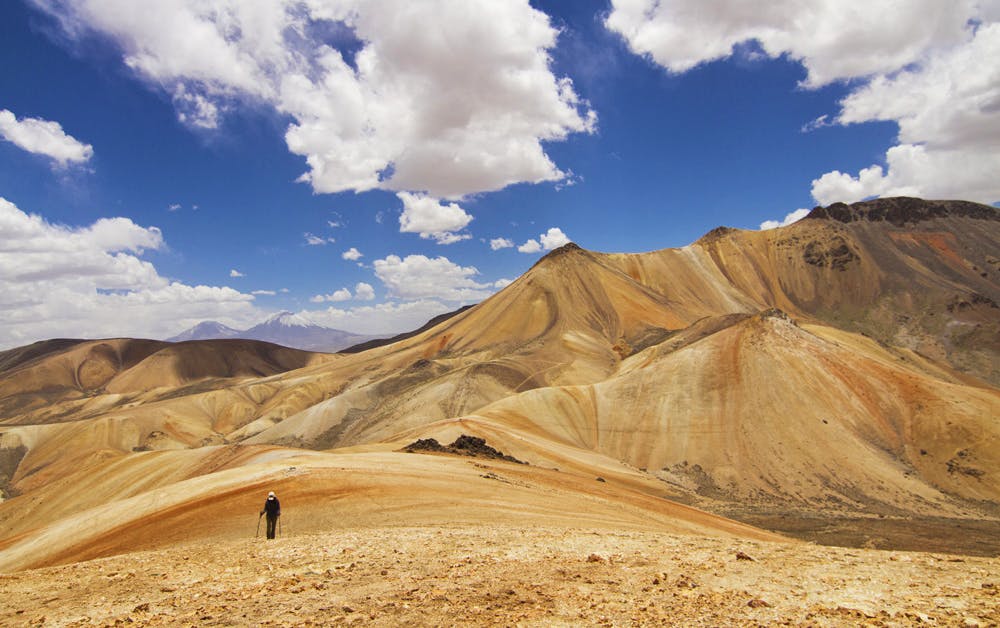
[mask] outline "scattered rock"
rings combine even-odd
[[[598,562],[602,563],[606,561],[604,558],[596,554],[592,553],[587,557],[587,562],[592,563]]]
[[[420,439],[404,447],[402,451],[411,453],[430,452],[502,460],[519,464],[527,464],[488,445],[485,439],[462,434],[453,443],[447,446],[443,446],[435,438]]]
[[[602,477],[598,476],[596,479],[596,481],[601,482],[606,482],[606,480]]]
[[[822,242],[817,240],[809,242],[805,247],[803,253],[803,260],[808,264],[819,267],[829,267],[834,270],[845,271],[849,263],[861,258],[850,247],[844,238],[840,236],[836,236],[828,241]]]
[[[737,560],[750,561],[755,561],[752,557],[745,553],[741,551],[738,551],[735,556]]]
[[[764,600],[759,598],[754,598],[749,601],[746,605],[752,608],[770,608],[772,605]]]

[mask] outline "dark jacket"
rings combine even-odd
[[[280,502],[276,497],[268,497],[265,502],[264,508],[261,510],[261,514],[267,513],[268,518],[275,518],[279,517],[281,513]]]

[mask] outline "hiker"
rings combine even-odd
[[[266,534],[266,539],[274,539],[277,523],[281,513],[280,503],[273,491],[269,492],[263,508],[260,512],[260,516],[267,515]]]

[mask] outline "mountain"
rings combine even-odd
[[[589,526],[761,539],[775,537],[746,523],[824,543],[918,549],[930,543],[958,552],[993,555],[1000,551],[1000,237],[1000,209],[971,203],[900,198],[818,208],[796,224],[764,232],[719,228],[686,247],[633,254],[598,253],[569,244],[546,255],[516,281],[481,303],[398,340],[354,354],[312,356],[301,364],[233,377],[201,377],[229,371],[221,346],[197,355],[201,343],[94,346],[59,340],[0,354],[0,470],[9,499],[0,505],[0,570],[37,566],[193,541],[232,541],[263,490],[277,490],[302,514],[302,532],[320,532],[346,520],[353,526],[485,525],[483,517],[510,525]],[[403,451],[415,441],[449,443],[464,435],[475,437],[527,464]],[[269,323],[280,330],[310,330],[310,323],[285,315]],[[185,358],[149,359],[168,347],[184,347]]]
[[[241,332],[216,321],[206,321],[200,323],[177,335],[166,340],[168,342],[180,342],[194,340],[211,340],[238,337]]]
[[[263,341],[308,351],[335,352],[357,344],[369,341],[380,337],[370,335],[356,334],[318,325],[297,314],[287,311],[283,311],[271,316],[261,323],[243,331],[237,330],[213,321],[203,322],[167,340],[169,342],[231,338],[240,338]]]

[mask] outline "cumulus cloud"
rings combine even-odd
[[[370,284],[363,282],[358,282],[355,287],[355,298],[358,300],[375,300],[375,295],[374,289]]]
[[[489,285],[476,282],[473,278],[480,272],[473,266],[464,267],[454,263],[445,257],[429,258],[423,255],[409,255],[404,258],[394,255],[390,255],[385,258],[374,261],[374,270],[377,277],[383,282],[390,296],[405,299],[425,299],[434,298],[447,301],[466,301],[483,299],[492,293]]]
[[[676,73],[685,72],[701,64],[731,56],[738,44],[756,39],[765,55],[774,58],[784,55],[801,62],[807,71],[806,86],[818,87],[834,81],[891,72],[921,60],[927,49],[955,44],[964,38],[967,20],[974,15],[975,0],[940,1],[936,0],[910,0],[901,6],[896,0],[820,0],[812,2],[786,0],[764,3],[748,3],[742,0],[714,0],[707,9],[704,0],[613,0],[613,9],[604,22],[609,29],[622,35],[631,49]]]
[[[245,275],[239,271],[235,269],[231,269],[229,275],[232,278],[240,278],[245,277]]]
[[[502,278],[497,280],[492,284],[494,288],[498,289],[502,289],[514,282],[506,278]]]
[[[518,251],[522,253],[536,253],[542,250],[542,246],[536,239],[530,239],[518,247]]]
[[[154,227],[142,227],[125,218],[102,219],[89,226],[73,227],[51,224],[39,215],[28,214],[6,199],[0,198],[0,316],[5,322],[0,328],[0,348],[16,346],[52,337],[167,337],[206,319],[222,320],[228,324],[242,324],[256,319],[251,296],[227,287],[191,286],[162,278],[151,263],[140,258],[144,251],[163,249],[165,245],[162,233]]]
[[[343,260],[356,261],[364,255],[355,248],[356,247],[352,247],[348,250],[343,252],[341,256]]]
[[[730,56],[738,45],[754,39],[771,59],[784,55],[800,62],[807,71],[806,88],[815,88],[837,81],[851,81],[852,90],[841,103],[838,116],[822,116],[802,126],[805,132],[824,126],[891,120],[899,125],[898,143],[887,150],[883,164],[874,164],[854,174],[831,171],[813,180],[812,194],[819,203],[856,201],[867,197],[906,194],[937,198],[965,198],[990,203],[1000,200],[1000,82],[1000,11],[995,1],[959,0],[944,3],[936,0],[822,0],[814,3],[789,0],[751,5],[739,0],[714,0],[709,12],[700,0],[615,0],[606,27],[622,35],[632,50],[675,72],[684,72],[700,64]]]
[[[539,239],[542,246],[545,250],[552,250],[566,244],[570,243],[570,239],[564,234],[560,228],[556,227],[551,227],[545,234],[541,234]]]
[[[449,244],[470,238],[469,234],[460,234],[454,233],[466,227],[474,218],[455,202],[444,204],[438,200],[422,194],[413,194],[400,191],[397,196],[403,203],[404,209],[399,219],[401,233],[418,233],[423,239],[434,239],[440,244]]]
[[[316,295],[310,298],[310,301],[314,303],[335,302],[342,302],[354,299],[363,301],[374,300],[375,296],[374,288],[370,284],[363,282],[358,282],[355,287],[355,293],[352,295],[351,291],[347,288],[342,288],[328,295]]]
[[[564,140],[569,134],[593,132],[597,115],[577,95],[570,79],[552,74],[549,52],[559,35],[547,16],[524,0],[506,2],[434,0],[411,2],[407,0],[276,0],[272,2],[233,2],[229,0],[163,0],[152,5],[125,0],[32,0],[38,6],[56,17],[73,40],[95,31],[118,44],[125,64],[157,89],[163,89],[172,97],[180,119],[194,126],[214,128],[227,109],[245,101],[263,103],[293,118],[285,137],[289,150],[305,157],[309,169],[300,178],[321,193],[378,189],[426,193],[435,198],[455,199],[521,182],[559,181],[565,176],[546,154],[543,143]]]
[[[273,290],[255,290],[250,293],[256,296],[275,296],[277,293]]]
[[[530,239],[518,247],[518,251],[522,253],[536,253],[545,250],[551,250],[572,242],[561,229],[557,227],[553,227],[548,229],[546,233],[540,234],[538,239]]]
[[[494,238],[490,240],[490,248],[494,251],[506,248],[511,248],[515,246],[514,242],[510,239],[500,237],[502,238]]]
[[[316,295],[310,298],[310,301],[314,303],[333,302],[338,302],[347,301],[352,299],[352,294],[348,288],[342,288],[331,294],[325,295]]]
[[[23,118],[19,120],[10,110],[0,109],[0,137],[31,153],[40,154],[50,158],[61,167],[65,167],[72,163],[85,163],[93,156],[93,149],[91,145],[83,143],[65,133],[59,123],[38,118]]]
[[[786,215],[783,220],[768,220],[761,223],[759,228],[762,230],[768,230],[789,225],[805,217],[811,210],[804,208],[800,208]]]
[[[990,203],[1000,201],[1000,91],[1000,22],[980,26],[967,42],[935,54],[922,64],[889,76],[881,75],[849,94],[842,102],[838,123],[846,125],[880,120],[898,122],[900,143],[885,152],[885,169],[876,164],[862,170],[855,176],[837,171],[827,173],[813,181],[812,194],[822,205],[837,201],[850,202],[873,196],[912,195],[933,198],[961,198]]]

